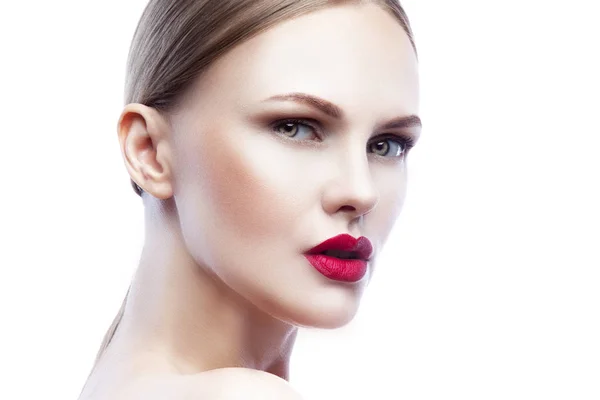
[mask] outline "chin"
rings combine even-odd
[[[350,323],[354,318],[357,312],[357,309],[350,310],[349,308],[345,310],[336,310],[336,312],[325,313],[321,311],[319,315],[315,315],[308,323],[303,326],[321,329],[335,329],[340,328]]]
[[[364,285],[359,284],[355,286],[343,286],[331,287],[308,290],[302,295],[295,298],[280,299],[280,303],[275,306],[269,313],[276,318],[286,323],[301,327],[307,327],[321,329],[334,329],[343,327],[352,321],[356,315],[359,307]]]

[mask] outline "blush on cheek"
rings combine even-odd
[[[243,132],[236,132],[230,129],[226,132],[211,135],[211,140],[204,141],[197,163],[198,172],[195,176],[201,176],[202,193],[203,203],[207,204],[212,211],[215,224],[223,225],[234,231],[235,235],[250,235],[254,236],[274,233],[286,219],[286,206],[289,202],[291,183],[274,167],[272,158],[278,156],[272,152],[278,150],[267,140],[256,138]]]

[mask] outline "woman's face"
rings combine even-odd
[[[405,143],[418,137],[419,127],[404,127],[403,118],[418,114],[418,79],[416,58],[407,35],[397,20],[377,5],[333,7],[284,22],[238,46],[214,63],[192,89],[172,119],[173,175],[174,196],[186,245],[199,265],[212,271],[231,288],[261,309],[282,320],[303,326],[336,327],[349,322],[356,312],[361,295],[373,271],[377,254],[383,245],[402,207],[406,188]],[[365,276],[356,283],[327,278],[310,264],[304,254],[320,243],[339,234],[367,237],[375,249]]]

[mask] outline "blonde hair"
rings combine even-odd
[[[276,24],[323,8],[350,3],[376,3],[395,16],[406,32],[416,53],[413,35],[408,18],[398,0],[179,0],[150,0],[140,19],[131,44],[127,66],[125,93],[125,103],[140,103],[166,113],[173,109],[182,95],[212,62],[235,46]],[[128,292],[120,309],[105,336],[96,357],[97,363],[115,335],[126,308]],[[142,190],[132,181],[133,189],[141,196]]]

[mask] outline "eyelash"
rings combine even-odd
[[[390,140],[396,142],[403,150],[401,155],[392,157],[386,156],[379,156],[386,158],[400,158],[406,155],[414,146],[414,140],[410,137],[391,134],[384,135],[373,139],[367,146],[367,147],[374,143],[378,143],[383,141]],[[316,121],[305,119],[286,119],[282,120],[278,120],[272,124],[272,130],[279,134],[281,133],[276,132],[276,128],[286,124],[302,125],[311,129],[319,139],[322,139],[319,133],[320,130],[314,125],[318,125]]]

